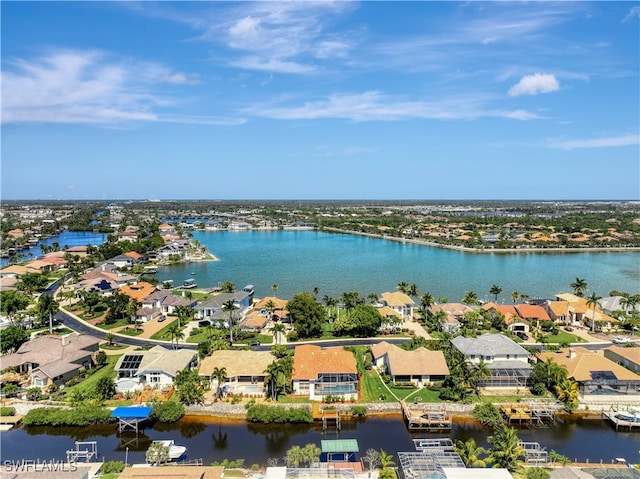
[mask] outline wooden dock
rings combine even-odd
[[[440,405],[429,407],[422,406],[417,404],[411,405],[401,400],[402,411],[409,430],[438,431],[444,431],[451,430],[452,424],[451,416],[447,413],[445,407]]]
[[[555,414],[558,409],[556,404],[544,401],[526,401],[516,403],[502,404],[500,408],[503,414],[506,418],[509,425],[513,424],[530,425],[541,425],[546,423],[555,421]]]
[[[0,428],[2,429],[0,430],[7,430],[13,427],[14,427],[20,423],[23,417],[23,415],[13,415],[11,416],[0,416],[0,425],[5,427]]]
[[[640,428],[640,422],[634,421],[630,421],[622,419],[617,415],[619,411],[613,410],[608,411],[602,411],[602,418],[607,420],[613,424],[616,430],[620,428],[627,428],[630,430],[632,430]]]
[[[320,407],[318,403],[313,403],[312,408],[312,416],[314,421],[320,421],[325,431],[331,427],[337,430],[341,430],[341,420],[340,415],[338,410],[326,410]]]

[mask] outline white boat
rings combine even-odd
[[[617,418],[624,421],[636,423],[640,423],[640,409],[636,408],[632,408],[627,411],[619,411],[615,414]]]
[[[175,444],[174,440],[157,440],[152,442],[152,445],[157,443],[164,447],[168,448],[167,456],[167,460],[171,461],[175,460],[179,458],[185,454],[187,449],[185,446],[177,445]]]

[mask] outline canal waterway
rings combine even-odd
[[[43,255],[40,245],[50,246],[57,242],[61,250],[67,247],[94,245],[102,245],[106,240],[108,234],[85,231],[70,231],[64,230],[60,234],[40,240],[36,246],[21,250],[17,253],[23,256],[21,260],[34,259]],[[10,262],[10,258],[0,258],[0,267],[3,267]]]
[[[115,425],[74,428],[24,427],[0,433],[0,458],[2,462],[24,459],[64,459],[66,450],[74,448],[74,441],[97,441],[100,458],[138,463],[145,461],[144,454],[152,440],[171,439],[187,447],[187,459],[202,459],[204,464],[227,459],[245,459],[246,468],[254,464],[266,465],[269,458],[278,458],[281,466],[286,451],[295,445],[302,446],[313,443],[319,446],[322,439],[353,438],[358,440],[361,456],[370,448],[383,449],[397,458],[398,451],[415,451],[412,439],[426,437],[451,437],[454,441],[474,438],[479,445],[488,446],[487,439],[493,432],[470,420],[455,421],[451,433],[409,433],[401,417],[392,415],[343,422],[343,428],[338,434],[331,432],[324,433],[320,427],[311,425],[255,425],[244,422],[192,416],[186,417],[174,424],[157,424],[138,434],[132,433],[117,434]],[[618,457],[624,457],[630,462],[640,462],[640,436],[639,432],[617,431],[600,420],[585,420],[573,419],[558,423],[552,427],[518,429],[518,435],[522,440],[538,442],[549,451],[553,450],[580,462],[611,462]]]
[[[199,288],[208,288],[229,280],[240,288],[248,284],[254,285],[257,297],[273,295],[272,285],[277,284],[276,295],[288,299],[298,292],[319,288],[319,299],[326,295],[337,297],[344,291],[359,291],[361,295],[395,290],[399,282],[415,283],[421,292],[430,292],[436,298],[446,297],[450,302],[459,301],[466,291],[475,291],[481,299],[494,300],[488,291],[494,283],[503,289],[498,298],[499,302],[512,303],[511,292],[527,293],[531,298],[549,298],[559,292],[571,290],[569,286],[578,277],[587,280],[590,290],[604,297],[612,290],[640,293],[640,252],[516,253],[478,254],[363,236],[313,231],[280,230],[276,231],[217,232],[193,231],[193,239],[206,246],[219,260],[168,266],[160,269],[156,276],[161,281],[171,279],[177,287],[187,278],[195,279]]]

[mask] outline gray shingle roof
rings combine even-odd
[[[506,336],[499,334],[484,334],[475,338],[467,338],[460,335],[452,340],[452,344],[461,352],[466,356],[501,356],[512,355],[521,357],[525,357],[529,355],[528,351]]]

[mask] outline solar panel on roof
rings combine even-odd
[[[143,355],[137,354],[134,355],[130,354],[125,355],[121,364],[121,369],[138,369],[143,359]]]

